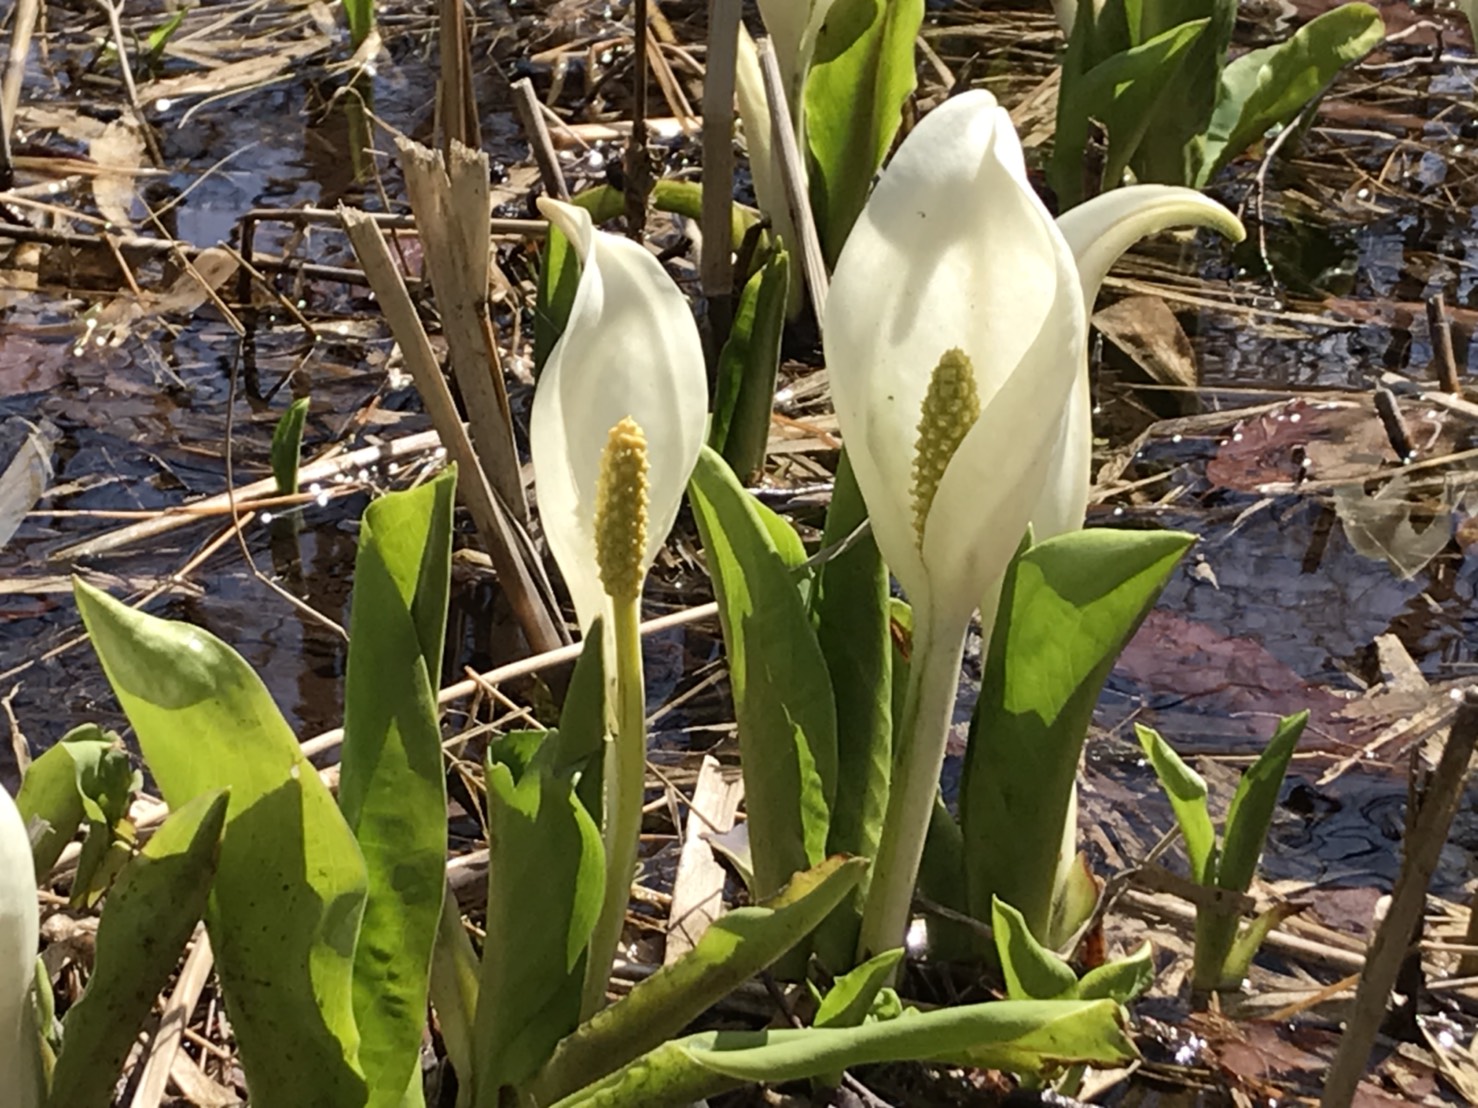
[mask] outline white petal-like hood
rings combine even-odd
[[[1241,222],[1227,208],[1190,188],[1150,184],[1119,188],[1101,194],[1058,216],[1057,224],[1072,251],[1079,273],[1083,297],[1090,312],[1107,272],[1125,251],[1145,237],[1174,227],[1199,226],[1213,228],[1236,243],[1246,236]]]
[[[29,1104],[28,1086],[33,1077],[35,1043],[26,1042],[32,1023],[23,1017],[35,976],[39,921],[33,857],[25,825],[9,793],[0,785],[0,1070],[9,1095],[19,1096],[21,1104]]]
[[[570,590],[582,631],[607,608],[595,560],[594,516],[600,463],[610,429],[628,415],[638,423],[648,439],[649,513],[643,569],[649,568],[670,531],[704,438],[707,406],[706,370],[700,337],[688,303],[656,258],[639,243],[596,230],[588,212],[576,206],[541,198],[540,210],[569,238],[582,263],[582,273],[565,331],[551,352],[536,390],[531,416],[531,451],[545,536]]]
[[[974,605],[1006,566],[1024,533],[1047,475],[1046,452],[1059,437],[1069,396],[1086,358],[1086,321],[1078,277],[1067,243],[1026,180],[1020,145],[1007,115],[987,92],[970,92],[947,101],[921,120],[889,164],[838,259],[828,304],[825,345],[838,419],[884,557],[916,604],[929,595],[942,610]],[[911,474],[922,402],[934,368],[946,349],[962,349],[975,367],[982,415],[960,446],[938,489],[920,554],[912,527]]]
[[[1203,226],[1215,229],[1235,242],[1245,238],[1245,231],[1235,216],[1223,206],[1192,189],[1160,185],[1141,185],[1117,189],[1102,194],[1064,213],[1056,221],[1074,256],[1086,313],[1091,317],[1096,298],[1107,273],[1122,254],[1142,238],[1173,227]],[[1090,388],[1085,366],[1074,387],[1043,495],[1032,521],[1036,542],[1081,527],[1089,498],[1092,439]]]

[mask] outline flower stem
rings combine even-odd
[[[858,961],[901,946],[905,938],[916,880],[937,790],[957,693],[967,622],[936,627],[932,616],[922,604],[915,609],[914,648],[902,724],[898,731],[887,810],[864,908],[859,942]]]
[[[611,968],[625,919],[638,852],[644,792],[646,742],[644,681],[639,623],[639,596],[628,601],[616,600],[612,622],[614,637],[614,734],[605,751],[603,837],[606,861],[604,898],[589,945],[581,1017],[586,1020],[603,1006]]]

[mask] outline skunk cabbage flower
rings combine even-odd
[[[617,947],[638,854],[646,752],[644,682],[639,624],[641,591],[647,572],[671,529],[706,430],[707,380],[701,341],[687,301],[653,255],[637,242],[597,231],[586,210],[544,198],[540,209],[571,240],[583,268],[564,334],[551,351],[535,395],[531,417],[531,447],[544,531],[574,601],[582,634],[602,616],[606,717],[610,740],[605,747],[601,823],[606,865],[602,903],[589,940],[581,1018],[589,1018],[602,1005],[612,958]]]
[[[23,1106],[31,1104],[38,1045],[33,1036],[33,1022],[26,1013],[35,979],[39,921],[33,858],[27,829],[9,793],[0,786],[0,1074],[4,1075],[4,1084]]]
[[[582,264],[582,274],[564,333],[551,351],[537,388],[531,412],[531,451],[545,535],[570,591],[582,633],[611,606],[597,564],[596,515],[602,456],[613,428],[628,418],[645,438],[648,464],[647,519],[639,566],[642,579],[670,531],[704,438],[707,404],[706,370],[700,338],[687,301],[655,257],[637,242],[596,230],[588,212],[576,206],[541,198],[540,211],[569,238]]]
[[[1159,187],[1118,189],[1054,221],[1028,183],[1020,144],[1005,111],[984,91],[951,98],[924,118],[888,165],[839,258],[830,292],[824,338],[837,416],[880,551],[914,607],[915,639],[910,689],[900,725],[888,814],[863,917],[862,953],[870,955],[897,946],[902,937],[955,697],[964,635],[978,606],[988,631],[1001,578],[1030,523],[1038,540],[1081,526],[1087,502],[1091,426],[1086,368],[1088,312],[1109,265],[1140,236],[1176,224],[1212,224],[1240,239],[1241,227],[1224,209],[1190,190]]]

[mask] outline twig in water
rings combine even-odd
[[[1405,843],[1403,861],[1386,914],[1368,951],[1354,1005],[1321,1095],[1321,1108],[1348,1108],[1367,1069],[1372,1048],[1409,943],[1424,906],[1427,889],[1463,791],[1478,734],[1478,687],[1469,687],[1457,697],[1459,705],[1425,799]]]
[[[733,131],[738,36],[742,6],[740,0],[711,0],[709,14],[709,34],[703,95],[703,199],[702,222],[703,245],[700,262],[701,285],[707,304],[714,363],[727,340],[732,323],[734,293],[732,223],[734,158]]]
[[[637,0],[633,6],[634,30],[633,64],[634,68],[634,101],[632,127],[625,154],[625,211],[627,236],[637,241],[643,240],[646,218],[647,198],[650,190],[652,170],[647,145],[646,119],[648,104],[648,0]]]
[[[559,200],[569,201],[570,194],[539,102],[529,78],[522,78],[513,82],[514,104],[531,147],[546,193]]]
[[[1434,367],[1443,392],[1461,396],[1462,387],[1454,355],[1450,321],[1443,293],[1439,292],[1426,300],[1426,312],[1428,320]]]
[[[1416,450],[1397,400],[1393,392],[1384,386],[1377,386],[1374,391],[1374,404],[1391,444],[1399,459],[1403,463],[1411,461],[1416,456]]]

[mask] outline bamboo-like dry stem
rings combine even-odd
[[[544,604],[519,550],[512,528],[505,517],[462,421],[426,334],[379,227],[363,213],[345,208],[340,212],[358,259],[369,277],[420,394],[450,456],[458,463],[458,486],[488,547],[497,574],[531,646],[540,652],[558,647],[564,640]]]
[[[742,6],[740,0],[711,0],[709,11],[709,32],[702,109],[704,118],[702,220],[703,246],[700,262],[701,286],[708,304],[714,358],[726,342],[732,321],[734,290],[732,224],[734,157],[733,130],[734,126],[737,46]]]
[[[530,145],[546,194],[560,200],[568,202],[570,195],[544,115],[531,81],[526,77],[512,83],[514,105]]]
[[[487,225],[490,208],[488,156],[454,142],[450,159],[405,139],[397,140],[409,194],[450,352],[450,359],[472,428],[472,436],[489,481],[508,513],[522,526],[529,517],[497,343],[492,341],[486,306],[490,261]]]
[[[1348,1020],[1321,1096],[1321,1108],[1349,1108],[1363,1075],[1367,1072],[1369,1057],[1398,974],[1425,903],[1427,889],[1467,779],[1474,748],[1478,741],[1478,686],[1464,690],[1425,799],[1404,844],[1403,861],[1386,914],[1368,951],[1352,1013]]]
[[[801,158],[784,90],[784,82],[769,38],[761,38],[756,43],[772,125],[772,141],[779,154],[781,174],[789,207],[798,237],[801,266],[818,322],[824,322],[829,279],[806,187]]]

